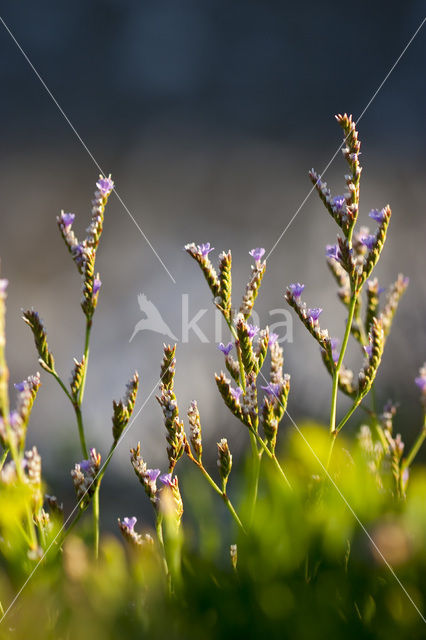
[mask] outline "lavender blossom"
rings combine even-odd
[[[94,296],[98,293],[100,289],[102,284],[101,280],[97,277],[94,279],[93,286],[93,294]]]
[[[369,234],[370,235],[365,235],[360,237],[360,242],[370,250],[375,246],[377,240],[375,235]]]
[[[334,245],[327,245],[326,248],[326,257],[328,258],[332,258],[339,261],[341,256],[339,248],[337,244]]]
[[[252,339],[259,331],[259,327],[255,325],[249,324],[247,324],[249,338]]]
[[[173,484],[172,475],[171,473],[167,473],[160,475],[159,479],[162,483],[162,484],[166,486],[170,486]]]
[[[305,286],[304,284],[297,283],[293,283],[288,286],[288,289],[294,298],[296,299],[300,298]]]
[[[0,298],[5,298],[6,296],[6,290],[8,286],[9,282],[7,279],[0,279]]]
[[[386,216],[385,211],[384,209],[380,210],[376,209],[372,209],[369,214],[369,217],[376,221],[376,222],[380,224],[381,223],[385,220]]]
[[[278,341],[279,335],[276,333],[273,332],[269,334],[269,339],[268,346],[270,347]]]
[[[239,387],[238,387],[235,389],[231,387],[230,390],[230,392],[233,398],[238,402],[239,402],[240,397],[243,392],[241,388]]]
[[[342,212],[342,210],[346,202],[346,200],[344,196],[340,195],[339,196],[335,196],[332,201],[333,206],[338,212]]]
[[[75,219],[75,214],[69,213],[64,213],[63,211],[61,212],[60,221],[64,227],[64,231],[67,232],[69,231]]]
[[[266,391],[266,393],[271,397],[276,398],[278,397],[281,390],[281,384],[279,383],[269,383],[265,386],[261,386],[262,389]]]
[[[218,346],[218,349],[226,356],[229,354],[233,347],[233,343],[231,342],[229,342],[225,347],[224,343],[221,342]]]
[[[370,344],[363,347],[366,354],[368,358],[371,358],[373,349],[373,345],[371,344]]]
[[[419,372],[420,376],[415,378],[415,383],[418,387],[421,390],[422,394],[426,394],[426,363],[425,363]]]
[[[110,176],[106,178],[102,176],[101,175],[96,185],[100,192],[105,196],[105,195],[109,195],[114,188],[114,183]]]
[[[123,524],[129,531],[133,532],[135,524],[136,524],[137,520],[137,518],[133,516],[134,517],[127,517],[123,518]]]
[[[210,243],[208,242],[197,246],[199,253],[204,257],[208,256],[209,253],[215,249],[212,247],[210,247]]]
[[[307,310],[307,317],[311,319],[315,323],[318,319],[323,310],[322,308],[311,308]]]
[[[254,248],[248,253],[256,260],[254,261],[259,262],[262,258],[265,253],[265,249],[263,248]]]

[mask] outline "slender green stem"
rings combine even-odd
[[[80,405],[76,401],[72,401],[76,417],[79,435],[82,452],[86,459],[88,458],[88,450],[85,438],[85,434],[84,429],[82,414]]]
[[[163,534],[162,523],[163,518],[160,514],[156,514],[156,529],[157,537],[161,551],[163,562],[164,569],[167,577],[170,581],[170,576],[169,571],[166,554]],[[169,585],[170,587],[170,582]]]
[[[94,533],[94,545],[95,559],[98,559],[99,553],[99,492],[100,484],[98,484],[93,495],[92,500],[93,519]]]
[[[221,496],[235,521],[241,529],[245,532],[245,529],[236,511],[226,493],[225,488],[222,490],[213,479],[207,471],[202,463],[195,458],[192,453],[188,453],[188,456],[193,463],[198,467],[210,485],[217,494]]]
[[[348,312],[348,319],[338,361],[333,375],[331,407],[330,416],[330,434],[335,431],[336,420],[337,398],[339,375],[340,369],[342,365],[351,331],[354,314],[357,298],[357,293],[353,290]]]
[[[347,412],[335,429],[335,432],[339,432],[359,406],[361,400],[356,400],[352,406]]]
[[[419,451],[423,443],[426,438],[426,414],[425,412],[424,422],[422,428],[413,445],[407,457],[403,460],[402,465],[402,471],[410,467],[415,458]]]
[[[257,444],[255,443],[256,448],[257,452],[253,459],[254,468],[253,475],[253,481],[252,496],[249,513],[249,526],[250,528],[253,522],[254,516],[258,493],[258,488],[260,473],[261,461],[264,450],[257,450]],[[250,434],[252,439],[254,437]]]
[[[9,447],[6,447],[3,451],[0,460],[0,471],[1,471],[3,467],[6,460],[7,456],[9,452]]]
[[[270,458],[279,472],[284,481],[290,489],[292,489],[291,485],[275,454],[271,452],[264,441],[256,431],[251,427],[249,427],[250,431],[255,435],[256,439],[269,458]]]
[[[327,476],[328,472],[331,460],[335,442],[336,440],[337,434],[337,430],[331,434],[331,438],[329,450],[325,468]]]
[[[84,354],[85,362],[83,371],[82,382],[79,390],[78,401],[80,407],[83,401],[85,386],[87,369],[88,367],[89,353],[90,339],[92,324],[92,318],[86,318],[86,324],[85,339]]]
[[[56,371],[57,370],[50,370],[52,376],[56,379],[58,383],[61,387],[66,395],[68,397],[72,404],[74,404],[74,401],[66,386]]]

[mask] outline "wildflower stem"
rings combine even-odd
[[[93,495],[92,502],[93,517],[94,533],[94,547],[95,559],[98,559],[99,553],[99,492],[100,484],[98,484]]]
[[[253,476],[253,482],[252,497],[250,506],[249,517],[249,527],[251,526],[254,518],[255,509],[257,500],[258,492],[258,488],[260,473],[261,461],[264,449],[257,450],[256,440],[250,432],[251,439],[254,440],[254,445],[256,449],[256,453],[253,452],[253,463],[254,467]]]
[[[86,459],[88,458],[88,451],[86,442],[85,437],[83,422],[81,408],[77,402],[72,401],[76,417],[82,451]]]
[[[6,460],[7,456],[9,452],[9,448],[7,446],[2,453],[0,460],[0,471],[1,471],[3,467]]]
[[[190,459],[200,470],[214,491],[220,495],[230,512],[235,521],[241,529],[245,532],[244,527],[236,511],[227,495],[225,491],[220,488],[207,471],[202,463],[197,460],[192,454],[192,453],[188,451],[187,454]]]
[[[84,357],[85,363],[83,371],[82,382],[79,391],[78,400],[80,407],[83,401],[87,370],[88,366],[89,354],[90,338],[92,325],[92,317],[86,319],[85,343],[84,350]]]
[[[409,453],[402,463],[402,471],[410,467],[421,447],[423,443],[426,438],[426,413],[425,413],[423,425],[421,431],[417,437]]]
[[[339,357],[333,376],[331,405],[330,418],[330,433],[333,434],[336,429],[336,420],[337,398],[339,375],[340,369],[342,365],[351,331],[358,294],[353,288],[350,304],[348,310],[348,316],[345,333],[343,339]]]
[[[270,451],[264,441],[260,436],[253,428],[249,426],[250,432],[254,434],[256,439],[259,443],[262,448],[268,456],[273,462],[275,466],[279,472],[284,481],[290,489],[292,489],[291,485],[277,458],[275,454]]]
[[[162,523],[163,518],[161,514],[157,514],[156,519],[156,531],[158,542],[160,546],[163,560],[163,564],[166,575],[170,581],[170,577],[169,570],[166,556],[165,547],[163,534]]]

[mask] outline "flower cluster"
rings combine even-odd
[[[114,447],[116,446],[124,430],[128,424],[134,409],[139,383],[139,377],[136,371],[132,378],[126,385],[126,392],[124,398],[118,402],[114,401],[113,402],[112,430]]]
[[[96,490],[99,480],[99,476],[101,465],[101,455],[97,453],[95,447],[89,450],[89,458],[81,461],[80,463],[75,464],[74,468],[71,472],[71,475],[77,498],[80,504],[80,508],[82,509],[86,508]]]

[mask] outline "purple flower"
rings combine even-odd
[[[316,322],[318,319],[323,310],[322,308],[313,308],[307,310],[307,316],[314,322]]]
[[[61,212],[61,222],[66,230],[69,230],[73,223],[75,219],[75,214]]]
[[[6,279],[0,279],[0,294],[4,294],[5,293],[9,283],[10,282]]]
[[[170,473],[167,473],[160,475],[159,479],[163,484],[167,486],[171,486],[173,483],[172,478],[172,474]]]
[[[233,343],[231,342],[229,342],[226,346],[222,343],[221,342],[218,346],[218,349],[226,356],[229,354],[233,347]]]
[[[124,526],[128,528],[130,532],[134,530],[134,527],[137,521],[137,518],[135,517],[125,517],[122,522]]]
[[[249,253],[255,260],[256,262],[260,261],[265,253],[265,249],[263,248],[253,248]]]
[[[371,358],[373,350],[373,348],[372,344],[370,344],[363,347],[366,354],[368,358]]]
[[[344,205],[345,205],[346,201],[345,197],[343,196],[335,196],[332,201],[334,208],[339,212],[341,212]]]
[[[14,383],[14,388],[19,392],[21,393],[25,391],[28,387],[28,384],[26,380],[23,381],[15,384]]]
[[[268,345],[269,347],[276,343],[277,339],[278,341],[279,336],[278,334],[273,332],[269,336],[269,340]]]
[[[261,388],[265,390],[268,395],[276,398],[278,397],[281,390],[281,384],[279,383],[269,383],[265,386],[261,386]]]
[[[424,375],[415,378],[415,382],[416,384],[422,392],[426,392],[426,372]]]
[[[113,189],[114,187],[114,183],[110,177],[106,178],[105,178],[101,176],[96,184],[97,187],[101,192],[104,196],[109,194]]]
[[[239,402],[240,397],[243,392],[241,388],[239,387],[238,387],[235,389],[231,387],[230,392],[233,398],[238,402]]]
[[[332,258],[336,260],[339,260],[341,256],[340,257],[340,252],[339,248],[337,244],[333,244],[335,245],[326,245],[326,255],[328,258]]]
[[[198,250],[201,254],[204,257],[208,256],[209,253],[214,250],[213,246],[211,249],[210,244],[210,242],[199,245],[197,245]]]
[[[9,423],[12,428],[17,427],[21,424],[21,418],[18,412],[16,411],[12,411],[9,415]]]
[[[380,210],[376,209],[372,209],[369,214],[369,217],[376,221],[376,222],[380,224],[381,223],[385,220],[385,211],[384,209]]]
[[[338,350],[338,345],[340,344],[340,340],[336,338],[332,338],[330,341],[330,344],[332,352],[332,358],[334,363],[337,363],[340,354]]]
[[[91,461],[86,459],[85,459],[79,463],[80,469],[84,472],[88,472],[91,468]]]
[[[305,287],[305,285],[300,283],[293,283],[288,286],[288,289],[294,298],[296,299],[300,298],[303,291]]]
[[[101,287],[102,283],[100,279],[99,278],[95,278],[94,280],[93,287],[93,295],[96,295],[99,291]]]
[[[371,234],[369,235],[361,236],[360,241],[363,244],[370,250],[375,246],[376,242],[376,236]]]
[[[259,327],[255,325],[249,324],[247,325],[248,331],[248,335],[251,340],[258,332],[259,330]]]
[[[155,483],[157,479],[161,472],[160,469],[147,469],[145,473],[145,474],[149,479],[152,483]]]

